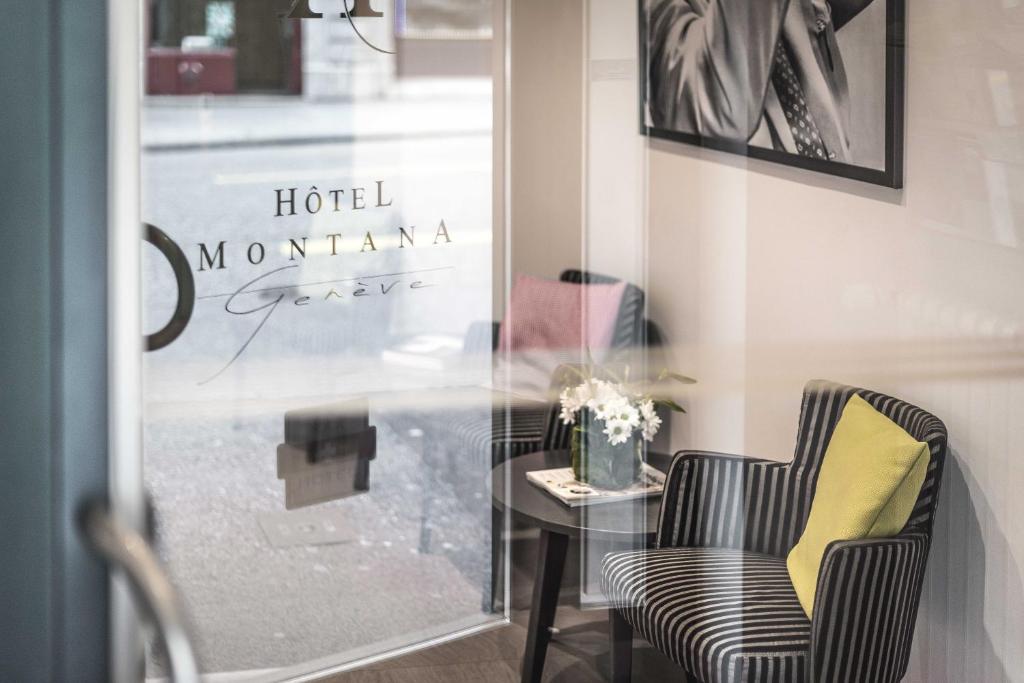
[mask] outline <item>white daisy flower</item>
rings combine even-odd
[[[580,398],[579,393],[580,386],[573,389],[567,388],[561,392],[560,397],[561,411],[559,416],[564,424],[574,424],[577,414],[583,403]]]
[[[586,406],[595,412],[599,419],[605,419],[601,416],[605,413],[607,404],[622,397],[616,386],[603,380],[590,380],[591,389],[590,396],[586,402]]]
[[[642,435],[645,441],[652,442],[662,423],[661,418],[655,414],[651,414],[650,416],[645,418],[641,426],[642,430]]]
[[[631,435],[632,429],[622,421],[613,419],[606,421],[606,427],[603,432],[608,438],[610,445],[619,445],[625,443]]]
[[[627,400],[624,399],[622,404],[618,406],[615,415],[617,419],[628,425],[631,430],[640,426],[641,420],[641,416],[640,411]]]

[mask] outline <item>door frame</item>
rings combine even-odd
[[[13,3],[4,10],[5,39],[0,45],[4,63],[19,64],[4,79],[4,125],[0,129],[4,161],[0,166],[0,204],[5,208],[2,232],[9,256],[0,272],[0,304],[3,389],[0,393],[0,433],[4,434],[5,468],[0,488],[5,562],[0,567],[0,601],[5,607],[0,674],[1,680],[109,680],[107,570],[82,543],[75,516],[83,501],[108,494],[107,247],[107,117],[108,109],[107,0],[42,0],[31,3]]]
[[[140,130],[144,58],[143,47],[144,19],[142,1],[107,0],[107,74],[108,92],[107,189],[108,217],[107,230],[108,270],[108,398],[109,450],[108,483],[111,512],[126,524],[140,532],[144,529],[146,516],[143,478],[142,441],[141,231]],[[139,618],[128,587],[119,576],[111,578],[109,607],[111,680],[115,683],[134,683],[144,676],[144,651]]]

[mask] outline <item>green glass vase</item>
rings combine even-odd
[[[584,408],[580,411],[577,423],[572,432],[571,451],[574,478],[578,481],[597,488],[614,490],[625,488],[637,482],[641,474],[644,455],[644,441],[636,433],[623,443],[616,445],[609,444],[607,436],[603,433],[603,423],[593,418],[591,412]]]

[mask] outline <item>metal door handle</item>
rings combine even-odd
[[[143,612],[154,624],[166,651],[173,682],[178,683],[199,683],[199,674],[194,652],[173,585],[169,581],[151,547],[143,536],[114,517],[104,502],[93,502],[85,505],[79,516],[80,529],[90,545],[111,566],[123,571]]]

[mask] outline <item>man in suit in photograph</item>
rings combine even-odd
[[[779,150],[805,157],[851,163],[850,100],[847,77],[835,33],[869,5],[873,0],[647,0],[646,10],[649,71],[647,101],[648,124],[659,128]]]

